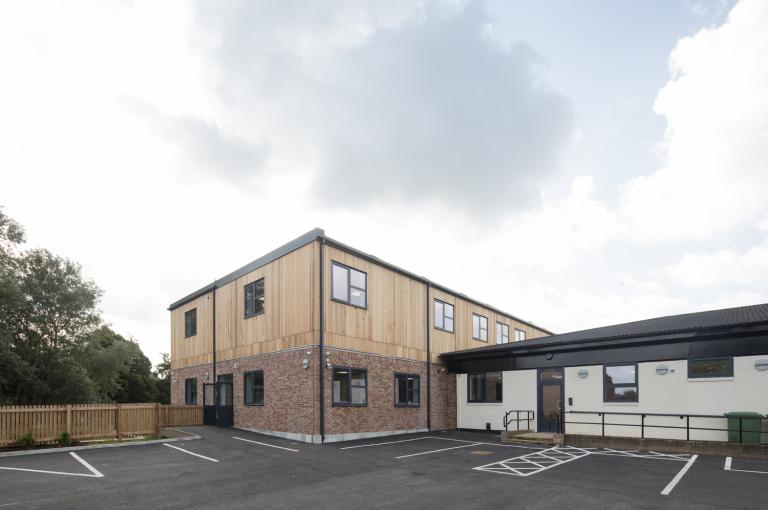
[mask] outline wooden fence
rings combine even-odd
[[[114,404],[15,406],[0,406],[0,447],[16,443],[24,434],[31,433],[35,443],[55,443],[62,432],[69,432],[71,439],[77,441],[114,438],[119,439],[141,436],[160,436],[161,427],[202,425],[203,419],[202,406],[163,405],[152,403],[142,404]]]

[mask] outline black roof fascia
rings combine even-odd
[[[167,310],[172,310],[181,306],[211,291],[235,280],[240,277],[282,257],[320,238],[324,237],[324,230],[316,228],[285,244],[229,274],[171,304]]]

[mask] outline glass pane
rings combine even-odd
[[[356,306],[362,307],[366,307],[366,294],[364,291],[354,288],[350,288],[350,303]]]
[[[349,395],[348,372],[347,370],[334,370],[333,389],[333,402],[340,402],[344,403],[349,402]]]
[[[401,404],[407,403],[407,382],[406,377],[398,376],[396,380],[397,382],[396,399],[396,403]]]
[[[265,404],[264,403],[264,391],[263,387],[257,387],[255,390],[255,399],[254,404],[261,405]]]
[[[454,324],[453,319],[449,318],[445,319],[444,329],[448,331],[453,332],[454,330]]]
[[[487,402],[498,402],[502,401],[502,372],[490,372],[486,373],[485,386],[485,397]]]
[[[261,279],[254,283],[254,298],[255,300],[253,313],[258,314],[263,313],[264,309],[265,294],[264,283],[264,279]]]
[[[548,368],[540,370],[540,381],[551,381],[555,380],[558,381],[563,379],[563,375],[562,368]]]
[[[627,365],[623,366],[610,366],[605,368],[606,379],[606,383],[611,384],[632,384],[636,382],[636,378],[635,365]]]
[[[245,392],[244,399],[246,404],[253,404],[255,396],[254,395],[254,373],[246,373],[244,379]]]
[[[333,264],[332,285],[333,298],[347,302],[349,301],[348,294],[348,283],[347,278],[348,272],[346,268]]]
[[[496,343],[499,344],[503,343],[502,336],[502,331],[501,324],[497,322],[496,327]]]
[[[232,384],[228,383],[219,383],[218,386],[219,393],[218,398],[218,405],[223,406],[232,406]]]
[[[475,315],[472,316],[473,326],[473,338],[479,338],[480,334],[480,325],[479,316]]]
[[[733,376],[732,364],[730,358],[723,358],[725,359],[707,360],[691,360],[689,363],[689,377],[695,378],[699,377],[703,378],[710,377],[729,377]]]
[[[245,315],[249,316],[254,314],[254,302],[253,285],[250,284],[245,286],[244,294],[245,306]]]
[[[434,327],[444,328],[443,319],[443,303],[438,301],[434,301]]]
[[[469,401],[482,401],[483,397],[483,374],[469,374]]]
[[[445,317],[453,319],[454,317],[454,306],[450,304],[445,304]]]
[[[352,395],[351,404],[366,404],[366,387],[357,387],[353,386],[351,389],[351,397]]]
[[[355,287],[357,287],[361,289],[366,290],[366,277],[365,273],[352,269],[350,269],[350,284]]]
[[[409,377],[409,403],[414,404],[419,404],[419,377]]]
[[[366,370],[352,370],[352,386],[365,386],[366,380]]]
[[[606,391],[606,401],[616,401],[637,402],[637,387],[631,386],[625,387],[608,387]]]

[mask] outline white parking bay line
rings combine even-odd
[[[22,468],[0,467],[1,470],[8,470],[49,474],[53,474],[73,476],[100,478],[104,477],[104,475],[73,452],[70,452],[70,455],[87,468],[91,473],[91,474],[63,472]]]
[[[671,492],[683,477],[697,459],[699,455],[693,455],[677,474],[661,492],[662,495],[669,495]]]
[[[165,443],[163,443],[163,445],[183,452],[193,456],[195,456],[209,461],[218,463],[219,461],[215,459],[195,453],[185,449]]]
[[[416,438],[412,438],[408,439],[385,442],[367,444],[350,446],[339,448],[342,450],[368,447],[379,446],[409,442],[427,439],[441,439],[443,438],[421,437]]]
[[[459,446],[452,447],[422,452],[394,457],[397,459],[399,459],[411,457],[435,453],[456,449],[469,447],[476,446],[480,445],[482,443],[473,443],[471,444],[466,444]]]
[[[749,470],[737,469],[732,469],[732,457],[727,457],[724,466],[724,470],[728,471],[739,472],[758,474],[764,474],[768,475],[768,471]]]
[[[294,452],[299,452],[299,450],[280,446],[270,444],[256,441],[233,436],[233,438],[242,441],[260,445],[274,448],[286,450]]]

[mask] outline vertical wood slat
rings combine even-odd
[[[111,438],[122,438],[149,435],[159,435],[161,427],[172,426],[187,426],[202,425],[202,406],[179,406],[148,403],[144,404],[114,404],[19,406],[0,406],[0,446],[15,444],[25,433],[31,433],[36,443],[55,443],[62,432],[68,432],[73,440],[85,440]]]

